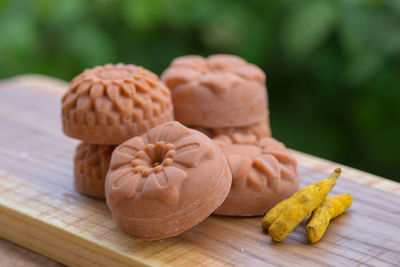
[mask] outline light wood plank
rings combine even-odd
[[[0,83],[0,172],[0,236],[61,262],[73,266],[126,266],[130,265],[211,266],[227,266],[231,265],[254,266],[270,264],[281,265],[371,265],[395,265],[400,263],[400,184],[344,166],[294,151],[299,161],[299,170],[302,186],[324,177],[337,166],[343,167],[343,176],[334,189],[333,194],[351,192],[354,196],[354,202],[349,211],[333,221],[323,239],[318,244],[308,245],[303,227],[297,227],[283,243],[275,243],[260,230],[260,218],[232,218],[220,216],[211,216],[199,225],[177,237],[151,242],[138,241],[124,234],[116,227],[104,202],[82,196],[73,190],[72,158],[77,141],[66,137],[61,133],[60,118],[60,98],[68,83],[41,76],[20,76]]]
[[[31,267],[59,267],[63,266],[63,265],[53,260],[43,256],[21,247],[4,239],[0,238],[0,267],[14,267],[18,266]]]

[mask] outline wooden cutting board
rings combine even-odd
[[[335,167],[343,167],[342,176],[332,194],[353,193],[354,201],[350,209],[332,222],[322,240],[314,245],[308,244],[303,226],[299,226],[281,243],[273,243],[269,236],[263,233],[260,226],[260,217],[247,218],[212,216],[190,230],[176,237],[160,241],[146,242],[136,240],[121,232],[113,221],[104,201],[92,199],[76,193],[73,188],[73,177],[72,160],[77,141],[66,137],[61,133],[60,116],[60,97],[68,85],[64,82],[41,76],[30,76],[15,77],[0,83],[0,236],[63,263],[74,266],[117,266],[140,265],[208,266],[231,265],[253,266],[264,265],[339,265],[343,266],[358,265],[400,265],[400,184],[327,161],[293,151],[299,162],[299,170],[302,186],[312,183],[327,176]]]

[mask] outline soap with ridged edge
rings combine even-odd
[[[281,201],[290,196],[299,189],[299,178],[297,170],[297,162],[293,155],[286,148],[284,144],[271,137],[263,138],[259,140],[254,136],[250,135],[238,135],[234,141],[224,134],[213,139],[221,148],[232,173],[232,186],[229,194],[224,202],[214,213],[219,215],[242,216],[257,216],[262,215]]]
[[[102,145],[90,144],[82,142],[77,146],[74,158],[74,185],[76,190],[81,193],[88,196],[104,199],[105,197],[104,187],[106,174],[107,174],[111,158],[111,155],[116,146],[112,145]]]
[[[107,204],[116,222],[123,231],[141,240],[155,240],[177,235],[193,227],[205,219],[222,204],[228,194],[231,184],[231,174],[227,163],[219,147],[209,138],[196,130],[190,129],[177,122],[168,122],[154,128],[144,135],[130,139],[118,146],[113,152],[109,171],[107,175],[105,189]]]
[[[173,120],[173,109],[170,91],[159,79],[155,74],[139,66],[119,63],[115,65],[109,64],[102,66],[97,66],[91,69],[87,69],[72,80],[69,88],[62,98],[62,114],[63,130],[66,135],[92,144],[119,144],[132,137],[143,134],[152,128],[165,122]]]
[[[184,56],[174,59],[170,65],[160,77],[171,90],[174,107],[175,119],[187,126],[198,126],[212,128],[237,127],[247,126],[265,120],[269,115],[267,104],[266,76],[261,69],[239,57],[231,55],[217,54],[206,58],[199,56]]]

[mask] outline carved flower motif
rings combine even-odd
[[[279,190],[282,180],[295,181],[297,178],[297,161],[281,142],[269,137],[258,140],[254,136],[250,135],[235,134],[233,138],[223,135],[217,137],[213,139],[222,149],[230,167],[232,172],[232,191],[241,191],[245,188],[249,188],[255,191],[262,193],[267,187],[273,190]]]
[[[131,64],[126,64],[120,63],[115,65],[111,64],[107,64],[103,66],[96,66],[91,69],[87,69],[82,73],[76,77],[72,81],[72,88],[76,84],[81,84],[85,82],[89,82],[93,84],[99,83],[104,85],[113,84],[123,85],[126,83],[136,84],[140,87],[148,87],[152,84],[159,83],[158,77],[156,75],[140,66],[136,66]]]
[[[127,141],[118,147],[113,154],[110,169],[110,178],[112,181],[112,187],[110,192],[110,196],[116,203],[127,198],[140,197],[162,201],[168,205],[175,205],[179,202],[181,187],[188,177],[186,169],[196,167],[204,158],[209,156],[208,151],[202,148],[203,145],[201,141],[193,141],[190,130],[179,124],[173,123],[168,123],[152,129],[144,136],[140,137],[136,137]]]
[[[119,144],[131,137],[145,133],[150,129],[162,123],[173,120],[173,110],[170,90],[158,78],[155,74],[141,67],[129,64],[109,64],[88,69],[74,78],[69,89],[62,98],[62,107],[63,129],[66,134],[73,137],[90,143],[103,144]],[[94,127],[92,126],[107,126],[107,129]]]
[[[264,84],[265,82],[265,74],[255,65],[247,63],[244,59],[231,55],[222,55],[213,55],[207,58],[199,56],[186,56],[180,57],[174,60],[171,65],[162,75],[162,80],[166,83],[169,88],[173,89],[181,84],[196,80],[202,85],[209,88],[215,93],[222,93],[232,87],[233,83],[237,83],[240,79],[249,80],[254,80]]]

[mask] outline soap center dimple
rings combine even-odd
[[[154,162],[153,165],[153,167],[156,167],[160,165],[162,163],[158,162]]]
[[[166,143],[162,141],[160,141],[155,144],[147,144],[143,150],[137,152],[134,160],[132,160],[131,164],[135,173],[140,173],[144,176],[147,176],[154,172],[157,173],[161,171],[164,167],[171,165],[173,161],[173,157],[175,156],[176,152],[174,148],[174,145],[170,143]]]

